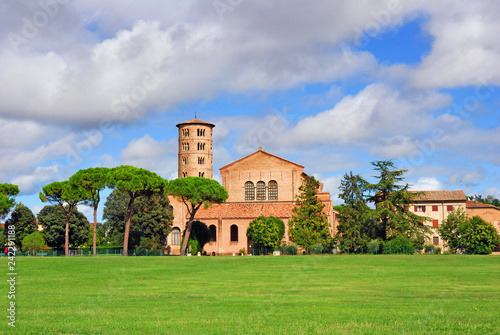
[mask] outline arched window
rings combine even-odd
[[[189,129],[184,129],[183,132],[183,136],[185,137],[189,137]]]
[[[205,129],[197,129],[198,136],[205,136]]]
[[[182,174],[184,178],[188,177],[188,173],[187,172],[183,172]]]
[[[172,245],[180,245],[181,238],[180,237],[181,233],[179,228],[178,227],[174,227],[172,231]]]
[[[214,242],[217,241],[216,234],[216,229],[215,225],[211,225],[209,226],[210,236],[210,242]]]
[[[249,181],[248,180],[245,184],[245,200],[255,200],[255,188],[253,182]]]
[[[183,157],[182,160],[184,165],[187,165],[188,161],[188,158],[187,157]]]
[[[266,186],[264,182],[263,181],[259,181],[257,184],[257,200],[266,200]]]
[[[238,227],[235,225],[231,225],[230,230],[230,234],[231,240],[229,241],[234,242],[238,242]]]
[[[199,172],[199,177],[204,177],[204,172]]]
[[[273,180],[269,182],[268,187],[268,199],[271,200],[278,200],[278,185],[276,181]]]
[[[205,144],[203,143],[198,143],[198,150],[204,150],[205,148]]]
[[[187,143],[183,143],[183,150],[185,151],[189,151],[189,144]]]
[[[202,165],[203,163],[204,165],[204,158],[203,157],[199,157],[198,160],[198,164]]]

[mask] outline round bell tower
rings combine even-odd
[[[180,123],[176,125],[179,129],[178,177],[181,178],[190,176],[197,177],[213,178],[213,172],[212,135],[214,124],[203,121],[196,118],[191,120]]]

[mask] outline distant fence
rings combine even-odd
[[[129,249],[127,253],[130,256],[168,256],[163,250],[155,250]],[[121,256],[123,253],[123,249],[97,249],[96,251],[98,256]],[[93,250],[77,249],[69,249],[69,257],[84,257],[93,256]],[[35,255],[41,257],[46,256],[65,256],[65,250],[51,250],[49,251],[40,251]],[[15,256],[33,256],[33,253],[28,251],[17,251]],[[5,254],[0,253],[0,256],[5,256]]]

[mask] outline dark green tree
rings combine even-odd
[[[18,203],[15,208],[10,217],[5,224],[7,226],[15,226],[15,244],[20,247],[25,236],[33,233],[38,231],[38,227],[36,218],[32,211],[22,203]],[[4,234],[7,234],[8,230],[4,230]]]
[[[47,202],[58,205],[65,213],[66,218],[65,231],[65,255],[69,257],[70,225],[69,221],[72,213],[76,208],[77,205],[86,203],[90,198],[90,194],[85,190],[67,181],[62,182],[53,182],[43,187],[39,195],[41,202]]]
[[[129,197],[125,224],[123,246],[123,255],[128,256],[128,249],[131,223],[134,212],[134,203],[137,198],[141,196],[150,196],[154,194],[159,194],[163,193],[167,185],[167,181],[159,176],[157,174],[147,170],[130,166],[121,166],[111,169],[109,176],[109,185],[113,188],[127,193]]]
[[[228,197],[228,193],[217,181],[201,177],[188,177],[186,178],[179,178],[171,181],[168,186],[168,193],[184,203],[187,209],[189,216],[187,223],[181,250],[181,255],[185,255],[187,245],[192,228],[192,224],[195,218],[196,213],[203,203],[207,207],[213,203],[223,203]]]
[[[166,239],[172,228],[173,216],[168,198],[162,194],[154,194],[150,196],[144,196],[138,197],[134,203],[134,213],[132,217],[128,244],[130,248],[143,244],[140,239],[148,239],[154,245],[158,244],[162,246],[166,244]],[[108,197],[104,206],[103,217],[104,222],[103,225],[107,233],[107,239],[112,244],[120,244],[123,240],[129,198],[128,193],[117,190],[113,190]]]
[[[209,242],[211,237],[210,231],[206,224],[200,221],[193,221],[191,233],[189,239],[188,246],[191,246],[191,251],[194,255],[199,251],[201,252],[203,249],[205,244]],[[183,236],[186,234],[184,229]]]
[[[93,208],[94,212],[93,219],[94,217],[94,228],[97,224],[97,213],[100,200],[100,192],[107,187],[109,170],[110,169],[102,167],[95,168],[89,168],[84,170],[80,170],[69,178],[70,183],[87,191],[89,195],[89,201],[86,203]],[[92,229],[93,233],[93,255],[97,256],[96,246],[97,248],[97,229]]]
[[[67,210],[58,205],[49,205],[42,208],[37,217],[39,222],[42,226],[45,239],[49,247],[59,249],[66,246],[66,232]],[[78,209],[74,208],[69,218],[69,231],[71,231],[68,243],[75,247],[83,245],[88,241],[88,237],[90,226],[87,218]]]
[[[320,184],[313,176],[306,176],[302,185],[299,187],[300,195],[297,196],[291,220],[289,222],[289,234],[291,241],[305,248],[308,248],[315,244],[320,243],[325,246],[332,244],[332,237],[330,232],[329,225],[324,209],[324,204],[318,199],[317,194]]]
[[[447,217],[438,228],[438,231],[442,239],[446,244],[450,251],[455,253],[458,249],[462,248],[462,240],[463,228],[467,223],[469,219],[464,209],[459,207],[449,213]]]
[[[375,216],[379,222],[379,227],[377,235],[382,240],[389,240],[401,235],[410,238],[414,245],[423,247],[424,241],[428,239],[428,235],[431,231],[429,227],[423,223],[431,219],[417,215],[409,211],[409,207],[413,203],[415,198],[423,193],[412,193],[408,192],[409,186],[404,180],[404,174],[408,171],[396,169],[393,162],[389,160],[372,162],[375,170],[379,172],[377,183],[367,185],[367,189],[373,193],[368,197],[368,201],[375,203]]]
[[[498,233],[494,227],[489,223],[485,221],[479,216],[475,216],[471,218],[467,217],[465,211],[459,208],[451,212],[443,223],[438,229],[439,234],[449,249],[453,252],[459,250],[468,254],[490,254],[493,250],[500,242]]]
[[[356,251],[367,247],[370,241],[377,238],[379,221],[374,217],[374,213],[369,207],[366,202],[365,196],[366,196],[368,183],[359,175],[353,175],[352,170],[349,174],[345,174],[343,179],[339,188],[340,191],[339,196],[344,202],[343,206],[337,206],[339,223],[337,227],[335,238],[338,242],[340,248],[343,252],[349,249]]]
[[[285,231],[285,226],[284,222],[280,219],[272,216],[268,217],[263,216],[259,216],[259,217],[250,222],[249,226],[247,230],[247,235],[251,240],[254,245],[254,248],[263,247],[268,247],[277,250],[281,244],[281,242],[283,239]]]
[[[19,193],[19,189],[17,185],[6,183],[0,183],[0,220],[3,220],[7,216],[10,211],[15,205],[15,196]]]
[[[42,250],[47,246],[42,233],[40,232],[34,232],[32,233],[27,235],[23,238],[22,243],[22,249],[25,250],[31,251],[35,257],[38,251]]]

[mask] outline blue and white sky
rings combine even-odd
[[[449,190],[462,189],[467,193],[500,196],[500,24],[500,3],[496,1],[386,1],[216,0],[212,1],[120,0],[38,0],[3,0],[0,5],[0,181],[19,185],[22,193],[16,198],[37,212],[44,206],[37,198],[42,186],[53,181],[66,179],[79,169],[98,166],[110,167],[126,164],[149,169],[170,180],[177,177],[177,123],[195,117],[214,123],[214,176],[220,180],[217,169],[262,147],[267,151],[303,165],[306,172],[320,179],[336,204],[339,183],[345,173],[351,170],[369,179],[374,175],[370,161],[393,159],[399,167],[408,169],[407,180],[415,190]]]

